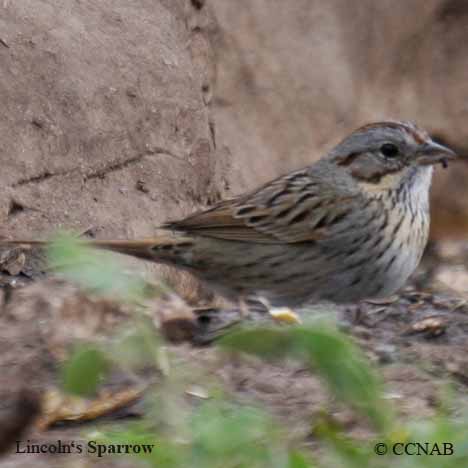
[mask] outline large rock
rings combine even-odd
[[[0,158],[3,166],[0,175],[0,235],[15,237],[47,237],[59,228],[85,231],[97,237],[150,237],[156,226],[169,218],[176,218],[220,198],[225,186],[225,171],[228,161],[226,151],[216,150],[214,124],[211,117],[210,96],[214,78],[215,64],[209,34],[216,26],[213,17],[203,3],[183,0],[69,0],[65,5],[59,0],[26,0],[19,2],[4,1],[0,6],[0,99],[2,106],[0,121]]]
[[[125,1],[70,1],[65,9],[60,1],[25,0],[21,2],[3,2],[1,25],[3,45],[0,45],[0,97],[2,104],[0,132],[2,232],[16,235],[47,234],[62,226],[84,229],[92,227],[99,235],[126,236],[151,235],[154,226],[162,221],[189,211],[194,205],[219,199],[221,187],[220,178],[222,161],[217,161],[210,125],[210,111],[202,89],[211,78],[213,66],[209,40],[200,40],[201,30],[189,26],[185,1],[135,1],[130,4]]]

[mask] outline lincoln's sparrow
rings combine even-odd
[[[151,239],[136,241],[95,241],[90,244],[122,253],[187,269],[222,293],[232,298],[254,294],[267,299],[273,306],[292,305],[307,301],[328,300],[336,302],[350,302],[389,295],[401,287],[418,265],[428,238],[429,220],[429,191],[434,163],[443,163],[456,155],[451,150],[433,142],[427,133],[410,123],[382,122],[360,127],[315,164],[274,180],[251,192],[223,202],[181,220],[164,224],[162,233]],[[16,243],[30,243],[26,241],[9,241]]]

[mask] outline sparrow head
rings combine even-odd
[[[329,156],[334,163],[352,176],[358,183],[375,184],[376,188],[390,188],[399,185],[407,176],[419,173],[430,173],[426,167],[441,163],[445,168],[448,160],[455,158],[456,154],[451,150],[433,141],[427,132],[410,122],[387,121],[369,124],[356,130],[332,150]]]

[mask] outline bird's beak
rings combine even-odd
[[[418,165],[432,165],[436,164],[441,163],[443,167],[447,167],[448,161],[456,158],[457,154],[450,149],[431,140],[421,145],[418,150],[416,154],[416,161]]]

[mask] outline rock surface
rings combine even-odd
[[[65,9],[60,1],[26,0],[21,2],[4,1],[1,6],[0,97],[3,106],[0,128],[2,170],[0,176],[0,235],[15,237],[48,237],[60,228],[72,229],[94,237],[129,238],[151,236],[156,226],[167,219],[179,217],[220,198],[226,187],[225,177],[229,163],[227,151],[217,150],[211,113],[210,94],[214,79],[215,63],[208,32],[217,25],[208,9],[201,9],[184,0],[158,1],[138,0],[130,4],[126,1],[71,0]]]

